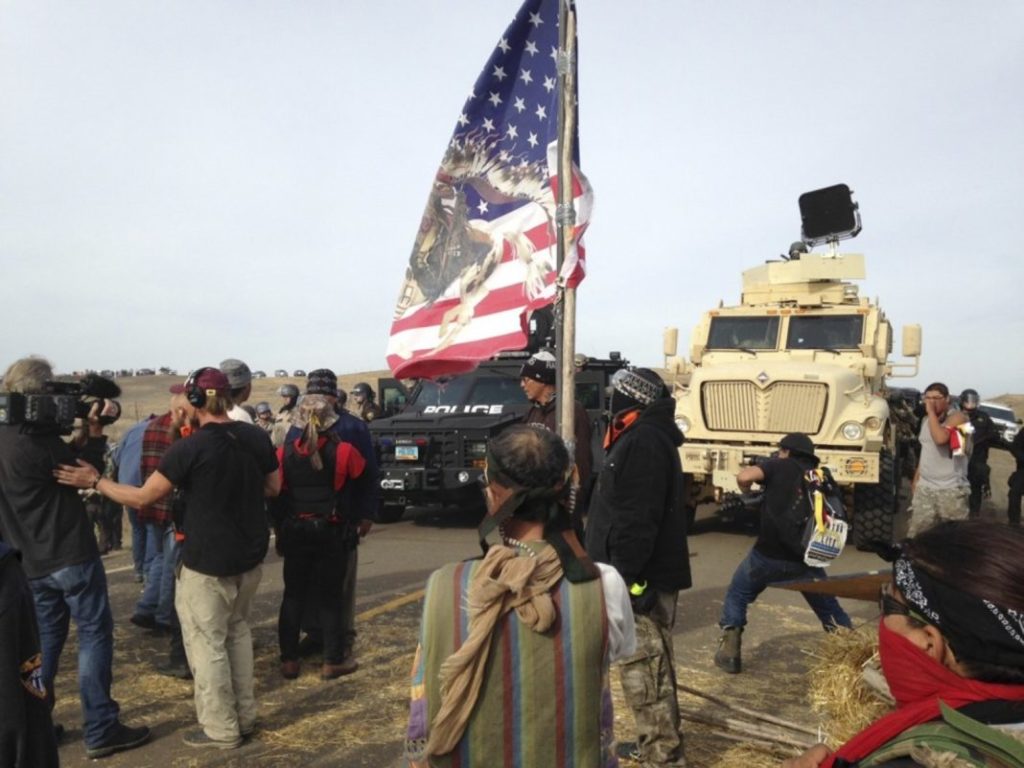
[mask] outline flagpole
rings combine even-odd
[[[556,374],[556,390],[559,394],[558,433],[569,446],[572,457],[574,445],[575,368],[574,364],[576,295],[574,288],[569,287],[561,276],[561,271],[572,244],[575,225],[572,166],[576,125],[575,38],[575,12],[570,0],[559,0],[559,48],[557,61],[559,94],[558,119],[558,196],[556,217],[557,229],[556,267],[559,278],[555,309],[556,351],[558,366]]]

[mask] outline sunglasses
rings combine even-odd
[[[892,593],[892,587],[891,583],[885,583],[880,587],[879,602],[879,606],[880,612],[883,617],[891,615],[900,615],[924,624],[930,623],[928,620],[908,606],[895,598]]]

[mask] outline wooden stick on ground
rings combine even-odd
[[[722,727],[735,732],[745,734],[756,739],[769,741],[786,746],[805,748],[811,747],[814,742],[797,736],[784,733],[776,729],[769,728],[735,718],[729,717],[724,718],[691,710],[679,708],[680,717],[695,722],[714,727]]]
[[[698,697],[705,699],[722,707],[751,717],[801,733],[817,737],[818,731],[808,727],[752,709],[728,702],[723,699],[676,682],[677,689]]]

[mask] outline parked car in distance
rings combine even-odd
[[[135,376],[146,376],[155,375],[155,371],[153,369],[145,368],[141,368],[135,370]]]
[[[100,375],[106,378],[110,379],[115,378],[116,374],[113,370],[109,369],[105,369],[100,371]]]
[[[1016,415],[1012,408],[1004,404],[991,402],[980,402],[979,408],[990,416],[1004,441],[1011,442],[1019,431],[1022,421]]]
[[[301,369],[296,369],[293,373],[294,378],[295,377],[304,377],[307,375],[305,371]]]
[[[252,378],[259,379],[266,378],[266,373],[261,370],[257,370],[252,373]]]
[[[289,375],[288,374],[287,370],[283,369],[277,369],[274,373],[275,378],[276,377],[286,377]]]

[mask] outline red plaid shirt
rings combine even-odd
[[[171,411],[151,421],[144,432],[142,446],[141,473],[143,484],[156,471],[164,454],[173,441],[171,430]],[[152,505],[141,507],[138,512],[138,519],[143,522],[166,525],[171,522],[171,498],[170,494]]]

